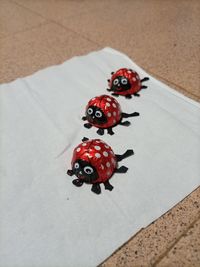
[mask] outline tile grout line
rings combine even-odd
[[[1,40],[12,37],[18,34],[30,31],[34,29],[36,29],[41,26],[46,25],[50,23],[51,22],[48,21],[41,23],[37,25],[31,27],[20,31],[18,31],[14,33],[9,34],[1,37],[0,35],[0,40]]]
[[[43,16],[39,13],[29,8],[18,3],[13,0],[9,0],[13,3],[29,11],[30,12],[31,12],[36,15],[39,16],[44,19],[50,23],[53,23],[75,34],[92,43],[96,45],[100,46],[100,44],[92,40],[86,36],[79,33],[70,28],[67,27],[52,19],[47,18]]]
[[[148,70],[148,69],[145,70],[148,72],[153,76],[155,76],[159,79],[162,79],[173,86],[175,86],[179,88],[181,90],[185,92],[192,97],[192,95],[194,99],[198,101],[200,101],[200,96],[197,95],[188,91],[189,90],[185,88],[167,79],[166,78],[159,75],[153,72]]]
[[[37,15],[46,20],[46,23],[38,25],[39,26],[44,25],[49,23],[53,23],[73,33],[90,42],[100,47],[101,47],[101,44],[96,42],[93,40],[92,40],[86,36],[77,32],[72,29],[67,27],[56,21],[52,19],[47,18],[43,16],[39,13],[23,5],[16,2],[14,1],[16,0],[9,0],[13,3],[27,10],[32,13]],[[165,78],[150,71],[147,70],[149,69],[146,69],[149,73],[154,75],[158,77],[171,84],[177,87],[181,90],[185,92],[191,96],[191,98],[192,98],[198,101],[200,100],[200,97],[197,95],[193,93],[189,92],[188,91],[187,89],[181,86],[176,84],[176,83],[170,81]],[[24,33],[26,31],[25,29]]]
[[[101,46],[101,45],[93,40],[92,40],[86,36],[79,33],[73,30],[72,29],[65,26],[56,21],[52,20],[50,20],[51,22],[65,29],[66,30],[67,30],[73,33],[86,40],[96,45]]]
[[[38,13],[24,6],[17,3],[13,0],[9,0],[13,3],[26,9],[31,12],[36,14],[46,20],[45,21],[44,23],[41,23],[36,26],[31,27],[25,30],[19,31],[11,35],[7,35],[1,38],[9,38],[9,37],[19,33],[21,33],[35,29],[41,26],[46,25],[50,23],[53,23],[67,30],[76,34],[82,38],[90,42],[99,46],[101,46],[101,44],[97,43],[96,42],[77,32],[72,29],[67,27],[63,25],[58,22],[51,19],[46,19],[48,18],[44,17]],[[164,253],[160,255],[156,261],[151,265],[153,266],[157,266],[162,260],[173,248],[182,238],[194,225],[200,218],[199,216],[198,218],[194,220],[190,226],[179,236],[177,240],[174,241]],[[162,79],[171,84],[176,86],[188,94],[196,98],[199,98],[199,96],[190,92],[189,92],[183,87],[172,82],[161,76],[157,75],[157,74],[147,70],[150,73]]]
[[[200,188],[200,187],[198,187],[195,189],[188,195],[174,206],[165,213],[160,216],[160,217],[156,219],[152,222],[146,226],[141,228],[141,229],[132,236],[117,249],[101,263],[96,267],[102,267],[100,266],[114,255],[117,253],[125,246],[131,241],[140,233],[151,225],[153,224],[161,218],[162,218],[169,213],[169,212],[180,204],[182,205],[183,201],[184,201],[193,193]],[[200,219],[199,215],[186,229],[183,233],[187,232],[194,223]],[[156,266],[152,265],[150,266],[154,267]],[[183,234],[181,234],[181,236],[182,238]],[[173,243],[175,244],[176,242],[174,241]],[[165,252],[163,254],[167,252],[165,250]],[[179,240],[180,238],[180,237],[178,238]],[[166,250],[169,251],[169,249]],[[158,260],[154,261],[157,262],[157,261]]]
[[[195,224],[200,218],[200,216],[198,216],[186,229],[169,247],[166,251],[159,256],[157,260],[154,260],[156,261],[152,263],[152,266],[155,267],[161,262],[163,258],[167,256],[167,255],[172,249],[182,238],[183,237],[184,237]]]

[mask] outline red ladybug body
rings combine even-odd
[[[109,179],[112,175],[114,171],[117,166],[117,161],[114,153],[110,146],[98,139],[93,139],[95,140],[89,140],[82,143],[77,146],[74,150],[72,161],[71,163],[73,168],[74,163],[77,159],[77,158],[81,159],[85,161],[89,161],[91,165],[95,168],[98,174],[98,178],[94,181],[91,181],[91,183],[100,183],[104,182]]]
[[[123,68],[115,72],[116,73],[112,72],[112,76],[110,80],[108,80],[109,85],[109,89],[106,90],[111,91],[113,91],[112,95],[119,96],[117,95],[122,95],[128,98],[131,98],[131,95],[139,96],[138,92],[142,89],[147,88],[147,87],[142,85],[142,82],[149,80],[149,78],[145,77],[145,78],[141,80],[138,74],[138,73],[131,69]]]
[[[130,114],[122,113],[120,105],[116,99],[110,96],[106,95],[102,95],[93,98],[89,101],[86,107],[85,114],[85,116],[81,119],[89,121],[85,124],[83,125],[87,128],[91,128],[93,126],[99,128],[97,132],[98,134],[103,135],[104,131],[104,129],[107,129],[109,134],[115,134],[112,130],[112,128],[119,124],[127,126],[131,123],[127,121],[123,122],[122,123],[122,119],[134,116],[138,116],[140,114],[136,112]]]
[[[97,139],[90,140],[86,138],[84,138],[82,143],[77,146],[74,150],[72,159],[71,164],[72,170],[68,170],[68,175],[76,175],[78,179],[73,180],[73,184],[80,187],[83,183],[87,183],[92,184],[92,191],[98,194],[101,192],[100,183],[104,184],[106,189],[112,190],[112,186],[108,181],[112,176],[114,172],[125,172],[129,169],[123,166],[118,169],[118,161],[119,161],[128,156],[133,155],[133,150],[128,150],[122,155],[115,155],[111,147],[101,140]]]

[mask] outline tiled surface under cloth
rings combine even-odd
[[[186,1],[188,0],[162,1],[152,0],[148,1],[114,0],[93,1],[87,0],[83,1],[77,0],[0,0],[0,83],[7,82],[32,73],[48,66],[61,63],[69,58],[108,46],[124,52],[149,73],[180,91],[186,95],[196,100],[200,100],[200,55],[199,51],[200,27],[198,15],[200,11],[200,2],[196,0]],[[101,265],[105,267],[113,266],[200,266],[200,231],[200,188],[198,188],[174,208],[130,239],[130,240]]]

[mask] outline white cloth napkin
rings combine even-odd
[[[0,267],[64,267],[95,266],[105,259],[139,230],[149,224],[171,208],[197,187],[200,183],[200,105],[175,91],[147,74],[126,56],[110,48],[106,48],[100,51],[93,52],[85,56],[72,58],[61,65],[47,68],[32,75],[0,86],[0,191]],[[128,174],[115,174],[110,182],[114,187],[113,192],[105,191],[102,185],[102,195],[96,195],[90,191],[91,185],[84,185],[79,189],[72,184],[72,178],[65,174],[70,165],[73,149],[81,140],[85,136],[91,138],[99,138],[95,129],[85,129],[81,118],[84,114],[84,109],[89,99],[95,96],[107,93],[107,80],[112,72],[122,67],[134,68],[142,77],[149,76],[151,81],[146,82],[149,88],[141,91],[141,97],[136,97],[130,100],[120,97],[118,99],[124,112],[130,113],[135,111],[140,112],[140,117],[127,119],[133,123],[129,127],[119,126],[114,128],[115,136],[105,135],[101,138],[110,145],[117,154],[121,154],[127,149],[133,148],[136,154],[119,163],[129,167]]]

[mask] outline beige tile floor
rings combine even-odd
[[[58,64],[73,56],[84,54],[90,51],[110,46],[128,54],[137,64],[156,77],[180,91],[184,94],[196,100],[200,100],[200,1],[196,0],[109,0],[14,0],[0,0],[0,83],[8,82],[22,76],[28,75],[38,70],[54,64]],[[162,267],[169,266],[180,267],[200,266],[200,187],[181,202],[153,223],[134,236],[100,266],[104,267],[123,266],[157,266]]]

